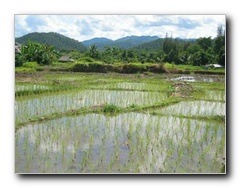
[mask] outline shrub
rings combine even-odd
[[[86,71],[90,68],[88,68],[88,63],[74,63],[72,67],[72,71],[77,72],[88,72]]]
[[[90,57],[84,57],[79,59],[81,60],[79,61],[90,62],[95,62],[93,61],[95,60]]]
[[[21,53],[17,53],[15,57],[15,66],[22,66],[20,65],[24,63],[23,62],[31,61],[35,61],[39,63],[40,64],[49,64],[56,60],[58,55],[58,51],[56,51],[54,46],[43,45],[39,43],[35,42],[32,42],[29,40],[26,45],[22,45],[21,49]]]
[[[128,64],[124,64],[122,67],[122,73],[139,73],[146,72],[147,70],[145,65],[138,63],[130,63]]]
[[[120,111],[119,107],[113,104],[106,104],[103,109],[103,112],[106,113],[116,113]]]
[[[40,65],[36,62],[26,62],[24,63],[23,63],[22,67],[28,68],[32,68],[36,69],[40,67]]]
[[[166,71],[163,64],[151,64],[147,65],[147,68],[149,72],[158,73],[165,73]]]
[[[15,70],[16,73],[27,73],[36,72],[36,69],[32,68],[18,67],[16,67]]]
[[[101,72],[106,73],[109,69],[110,71],[114,68],[113,67],[108,65],[96,62],[92,63],[75,63],[72,67],[72,71],[77,72]]]
[[[225,72],[211,71],[194,71],[195,74],[208,74],[221,75],[225,75]]]

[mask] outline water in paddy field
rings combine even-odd
[[[175,76],[172,78],[167,79],[173,81],[178,81],[195,82],[223,82],[225,81],[225,77],[224,76],[214,75],[210,75],[212,76],[208,75],[209,76],[203,75],[205,76],[201,75],[196,75],[192,76],[186,75],[182,75],[180,76]]]
[[[15,136],[15,169],[16,173],[220,173],[222,158],[225,152],[225,125],[220,123],[203,121],[169,116],[155,116],[148,114],[136,113],[132,112],[113,116],[107,116],[100,114],[90,114],[73,117],[65,117],[38,124],[28,125],[18,130]]]
[[[174,115],[193,116],[225,116],[225,111],[226,111],[225,107],[225,103],[221,102],[201,101],[184,101],[158,110],[154,110],[154,112],[155,112],[167,115]]]
[[[107,103],[122,107],[127,107],[132,104],[139,105],[150,105],[159,102],[164,101],[167,97],[166,93],[152,92],[130,91],[94,90],[84,90],[72,93],[52,95],[37,97],[33,97],[26,99],[16,101],[15,111],[16,113],[16,122],[23,122],[33,117],[40,117],[49,114],[57,112],[59,113],[82,108],[85,107],[90,107],[96,105],[102,105]]]
[[[160,91],[167,88],[164,86],[160,84],[143,83],[121,82],[118,82],[120,83],[113,83],[101,85],[92,86],[93,88],[106,89],[118,89],[131,90],[135,90],[154,91]]]
[[[15,133],[15,173],[22,173],[220,173],[225,159],[225,131],[225,124],[221,119],[226,115],[225,94],[222,88],[218,88],[218,84],[200,83],[191,83],[195,89],[200,89],[201,93],[193,98],[185,98],[180,102],[164,107],[146,110],[142,113],[132,112],[120,114],[112,116],[92,113],[82,115],[65,117],[39,123],[28,123],[31,119],[44,117],[55,113],[65,113],[69,111],[97,105],[110,104],[125,108],[132,105],[147,106],[168,102],[167,89],[170,84],[165,80],[162,85],[158,80],[151,83],[141,83],[119,82],[92,84],[88,89],[68,92],[43,95],[33,95],[16,98],[15,108],[16,118],[16,126],[20,123],[27,123]],[[206,76],[204,81],[202,76],[178,77],[174,76],[172,81],[213,82],[220,82],[223,77]],[[30,87],[23,85],[16,86],[16,91],[50,89],[45,86]]]
[[[51,88],[49,87],[44,85],[32,84],[30,85],[16,85],[15,87],[15,91],[23,91],[27,90],[31,91],[40,90],[47,90]]]

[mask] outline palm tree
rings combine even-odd
[[[89,47],[90,53],[91,54],[89,54],[91,58],[95,59],[96,57],[97,59],[97,53],[98,55],[97,50],[97,46],[96,45],[92,45]]]

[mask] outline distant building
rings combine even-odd
[[[225,67],[219,64],[209,64],[204,67],[207,69],[210,67],[211,68],[223,68]]]
[[[70,56],[62,56],[61,58],[60,56],[59,62],[74,62],[73,58],[72,60]]]
[[[21,53],[21,44],[20,44],[16,42],[15,43],[15,53]]]

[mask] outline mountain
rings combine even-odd
[[[140,50],[151,52],[153,52],[158,50],[162,50],[163,49],[163,45],[165,40],[165,38],[159,38],[159,39],[139,45],[132,48],[130,49],[135,50],[137,51]],[[177,42],[179,43],[177,44],[182,44],[182,45],[186,43],[193,43],[197,40],[196,39],[174,38],[176,39],[172,39]]]
[[[104,47],[109,45],[114,41],[112,40],[107,38],[103,38],[104,37],[100,38],[95,38],[88,40],[83,41],[82,43],[85,47],[89,48],[88,47],[92,45],[96,45],[98,49],[104,49]]]
[[[141,45],[141,44],[153,41],[159,38],[156,36],[129,36],[115,40],[111,40],[106,38],[95,38],[88,40],[83,41],[82,43],[87,47],[88,47],[95,44],[98,48],[99,50],[103,50],[106,47],[115,46],[123,49],[127,49],[131,48],[135,46]]]
[[[34,33],[30,33],[21,37],[15,39],[15,42],[17,42],[21,44],[26,44],[28,40],[32,41],[33,42],[37,42],[41,44],[50,45],[56,46],[55,47],[56,49],[61,51],[62,50],[66,51],[77,50],[83,52],[87,50],[85,46],[80,42],[78,41],[65,36],[54,32],[45,33],[41,33],[35,32]]]
[[[116,46],[124,49],[128,49],[133,47],[136,46],[140,45],[144,43],[150,42],[155,40],[159,38],[156,36],[129,36],[127,37],[126,37],[116,40],[113,42],[113,46]]]
[[[130,49],[134,50],[138,50],[151,51],[155,51],[161,49],[163,49],[163,44],[165,39],[163,38],[159,38],[159,39],[149,42],[141,44],[141,45],[136,46]]]

